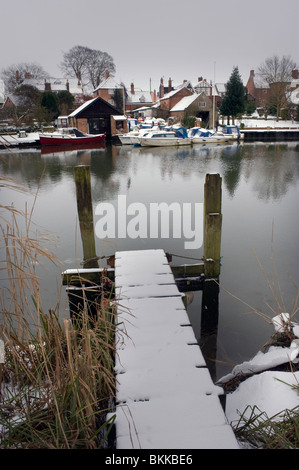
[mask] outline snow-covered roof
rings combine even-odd
[[[218,93],[225,93],[226,91],[226,87],[225,83],[216,83],[215,86],[217,90]]]
[[[190,91],[194,91],[194,90],[190,81],[187,81],[185,82],[173,90],[166,94],[162,97],[161,96],[160,101],[168,99],[174,95],[178,92],[183,88],[187,88],[192,90]]]
[[[134,93],[132,93],[129,91],[127,91],[127,102],[130,103],[152,103],[152,97],[150,91],[140,90],[139,88],[139,90],[135,88]]]
[[[56,92],[67,90],[69,87],[69,92],[74,95],[78,94],[82,94],[82,87],[77,78],[49,78],[45,79],[43,78],[39,79],[29,78],[22,81],[22,85],[29,85],[35,87],[41,91],[45,91],[45,83],[50,84],[51,88],[51,91]]]
[[[195,90],[197,88],[211,88],[212,85],[205,79],[203,80],[202,80],[197,83],[194,86]]]
[[[197,99],[199,95],[198,94],[194,94],[196,95],[187,96],[181,99],[171,110],[172,112],[175,111],[183,111],[187,108]]]
[[[121,85],[116,82],[113,78],[109,76],[109,77],[102,81],[94,91],[94,92],[100,89],[119,89],[123,88]]]
[[[114,115],[111,117],[113,117],[115,121],[120,121],[127,120],[127,117],[124,115]]]
[[[79,107],[71,113],[68,117],[74,117],[87,107],[93,102],[99,98],[96,98],[98,97],[94,98],[85,102]]]
[[[298,105],[299,105],[299,87],[295,89],[290,95],[290,99],[293,104]]]

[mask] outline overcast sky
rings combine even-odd
[[[186,79],[195,84],[199,76],[218,82],[227,82],[234,66],[238,66],[244,84],[246,84],[251,69],[256,69],[267,57],[289,55],[299,65],[298,31],[299,17],[299,0],[293,0],[151,0],[145,1],[139,0],[0,0],[1,12],[0,41],[1,47],[0,70],[14,64],[25,62],[39,63],[52,77],[62,77],[59,67],[64,53],[76,45],[85,46],[107,52],[112,56],[116,67],[115,81],[125,83],[128,88],[133,80],[136,88],[147,90],[158,88],[162,76],[166,85],[170,76],[176,86]]]

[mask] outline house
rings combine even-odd
[[[69,91],[75,98],[83,95],[83,90],[81,82],[76,78],[55,78],[37,79],[26,76],[28,77],[21,81],[21,85],[27,85],[32,86],[36,88],[41,92],[50,91],[56,93],[63,91]]]
[[[106,133],[106,140],[110,140],[114,134],[128,132],[127,119],[119,110],[99,96],[87,101],[68,116],[68,125],[71,127],[75,127],[82,131],[82,132],[91,134]]]
[[[175,117],[177,121],[183,121],[186,116],[194,116],[200,119],[206,128],[214,128],[213,121],[213,117],[215,121],[217,116],[214,116],[213,109],[213,102],[211,98],[203,91],[199,94],[197,93],[187,96],[183,97],[180,101],[171,108],[170,113],[170,117]]]
[[[101,98],[113,106],[124,111],[125,107],[125,91],[123,86],[115,82],[115,81],[109,74],[107,69],[105,73],[105,78],[93,92],[93,96]]]
[[[246,86],[247,92],[247,96],[248,100],[252,100],[255,101],[257,107],[262,107],[260,108],[265,108],[270,96],[270,89],[269,85],[265,81],[263,75],[255,72],[254,70],[250,70],[250,74]]]
[[[3,109],[15,109],[19,106],[22,106],[22,98],[19,96],[12,94],[11,94],[7,96],[3,103],[2,108]]]
[[[184,83],[177,88],[165,94],[164,95],[163,79],[161,79],[160,92],[160,96],[154,107],[158,110],[163,114],[169,114],[170,110],[183,98],[187,96],[190,96],[194,94],[194,89],[189,81],[185,80]],[[158,117],[164,117],[163,115]]]
[[[194,91],[198,94],[202,93],[202,92],[206,94],[206,96],[212,96],[213,86],[212,87],[212,82],[209,83],[206,79],[204,79],[201,77],[198,78],[198,83],[194,85]]]
[[[252,70],[250,71],[250,75],[246,86],[248,95],[248,99],[253,99],[256,103],[257,107],[261,107],[264,108],[268,102],[270,97],[272,93],[275,94],[276,90],[283,85],[284,89],[284,93],[288,94],[293,92],[299,85],[299,71],[296,69],[292,71],[291,78],[290,82],[280,83],[273,83],[267,84],[262,74],[256,73]]]
[[[147,108],[152,106],[156,102],[157,97],[155,92],[145,91],[140,89],[136,89],[133,82],[132,82],[130,86],[130,91],[126,90],[125,103],[125,109],[128,114],[134,111],[139,108]]]

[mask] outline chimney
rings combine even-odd
[[[172,82],[171,78],[169,78],[168,85],[168,91],[169,93],[172,89]]]
[[[51,83],[47,82],[46,81],[45,79],[45,91],[51,91]]]
[[[199,77],[198,78],[198,82],[201,82],[203,79],[203,77],[201,76]]]
[[[66,88],[69,93],[70,89],[69,86],[69,82],[67,78],[66,87]]]
[[[109,77],[109,72],[106,68],[105,73],[105,79],[108,79]]]
[[[164,89],[163,78],[161,78],[160,83],[160,98],[163,98],[164,96]]]
[[[31,78],[31,74],[28,72],[26,72],[25,75],[25,79],[30,79]]]
[[[131,94],[134,95],[135,93],[134,88],[134,84],[132,81],[131,86]]]
[[[20,74],[18,70],[16,72],[16,82],[18,83],[20,79]]]
[[[294,69],[292,72],[292,78],[296,80],[298,80],[299,78],[299,73],[298,69]]]

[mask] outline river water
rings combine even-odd
[[[50,149],[45,153],[38,149],[1,151],[0,167],[2,175],[19,180],[30,192],[24,194],[5,188],[0,188],[1,204],[13,204],[17,208],[24,209],[26,203],[30,209],[35,200],[33,215],[34,231],[53,233],[53,242],[48,245],[62,263],[58,267],[48,263],[38,267],[44,308],[55,308],[61,284],[61,273],[64,269],[82,266],[82,246],[78,221],[74,175],[74,167],[81,164],[90,165],[95,226],[102,220],[95,210],[104,202],[117,211],[120,195],[127,206],[137,203],[148,211],[152,203],[178,203],[182,209],[186,203],[192,208],[203,201],[205,177],[210,173],[219,173],[222,178],[222,215],[221,269],[217,328],[212,332],[215,379],[229,373],[235,364],[251,358],[273,334],[273,326],[255,311],[261,312],[270,318],[282,311],[293,313],[298,281],[299,225],[298,209],[299,197],[299,142],[269,143],[256,142],[227,146],[196,146],[183,148],[142,148],[107,144],[97,149],[54,152]],[[96,249],[98,257],[112,255],[118,250],[132,250],[160,248],[174,255],[172,265],[196,263],[203,255],[201,244],[186,249],[186,237],[175,238],[171,232],[165,237],[152,238],[149,231],[141,238],[133,238],[132,232],[124,238],[118,237],[116,228],[116,236],[100,240],[96,235]],[[187,310],[197,339],[201,342],[202,291],[197,291]],[[60,299],[61,316],[69,316],[66,294],[63,288]],[[271,281],[277,300],[269,288],[267,276]],[[107,265],[103,259],[99,266]]]

